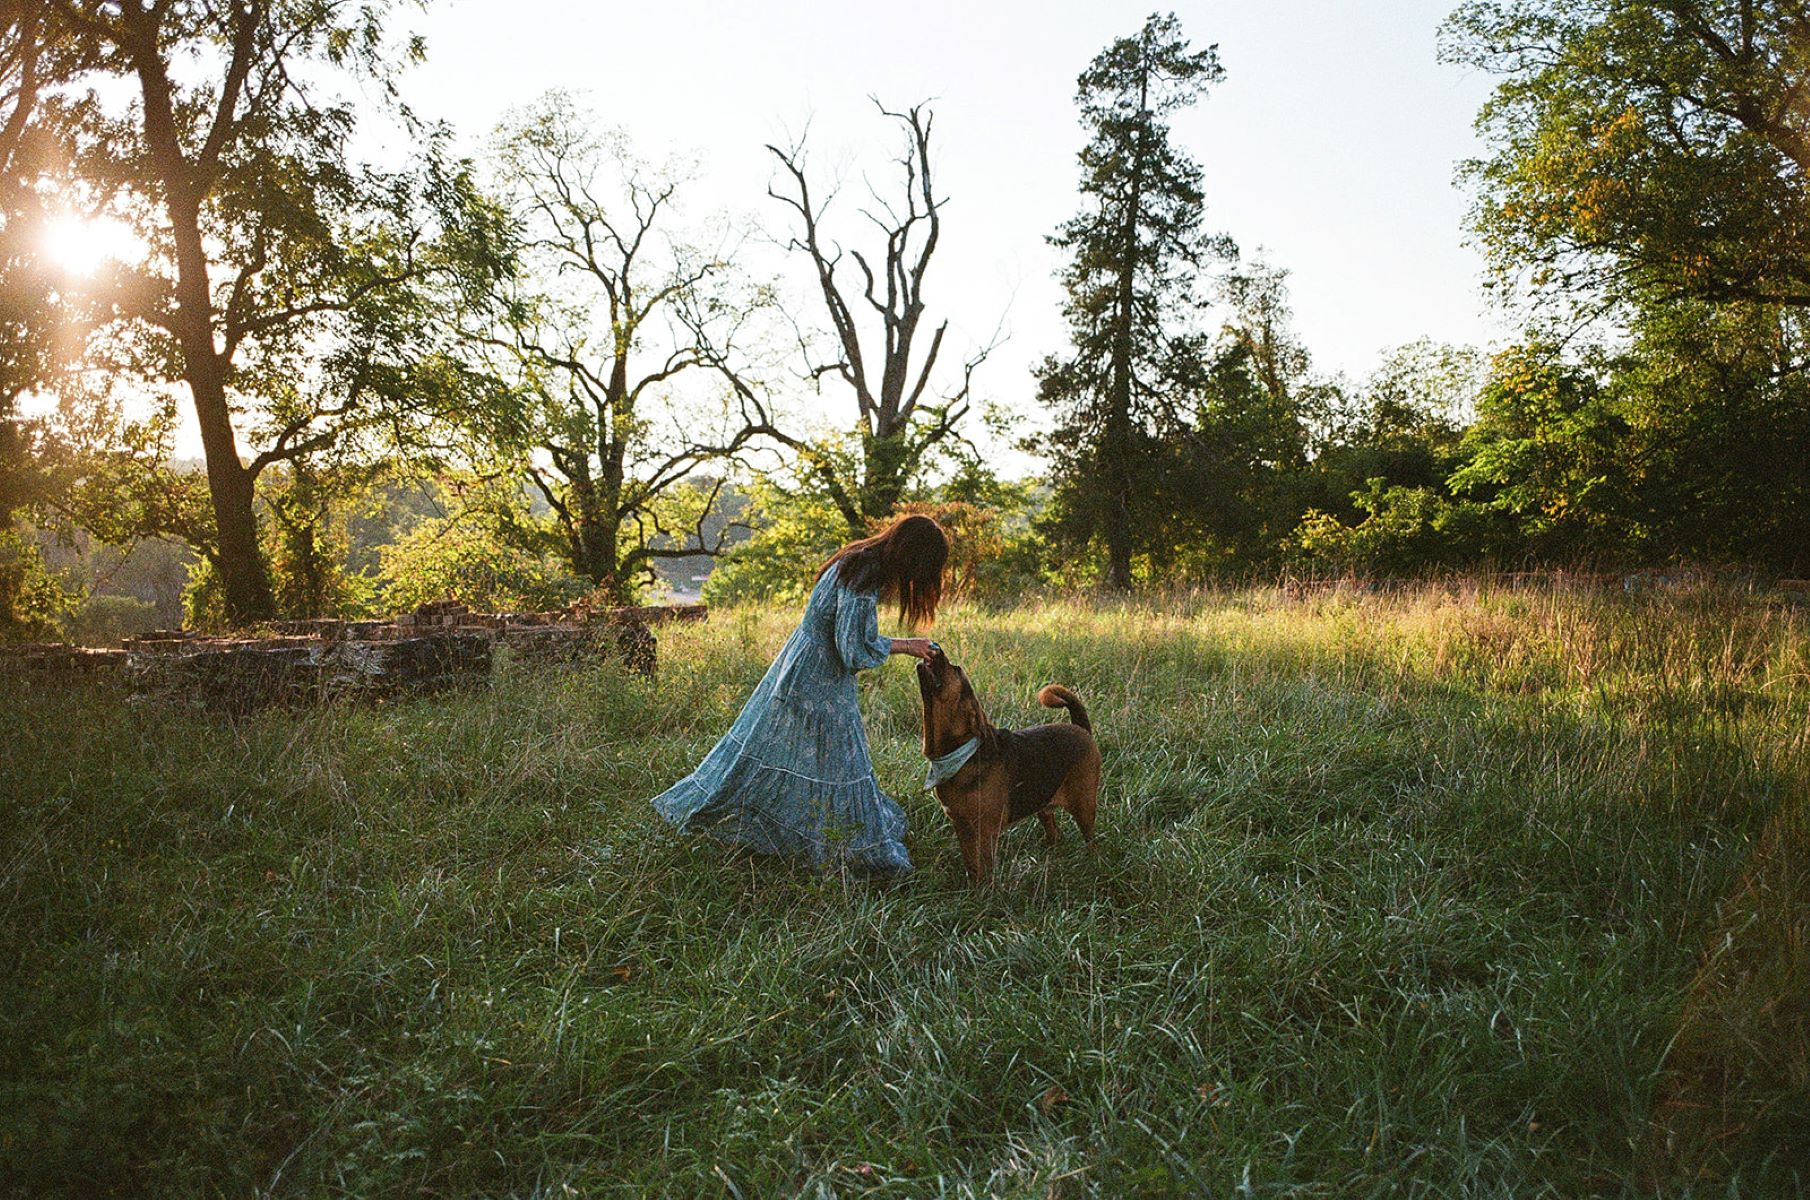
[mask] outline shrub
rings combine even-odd
[[[144,633],[159,626],[157,604],[133,596],[108,593],[91,593],[68,615],[63,624],[64,634],[69,641],[82,645],[115,645],[126,637]]]
[[[407,611],[426,601],[452,596],[482,611],[540,610],[562,607],[586,595],[590,584],[571,573],[555,554],[501,535],[490,523],[466,515],[425,518],[395,542],[381,548],[378,584],[383,610],[393,612]]]
[[[25,641],[46,639],[55,636],[59,623],[76,602],[76,597],[68,591],[50,570],[37,543],[26,534],[13,530],[0,530],[0,641]]]
[[[702,592],[707,603],[726,604],[760,601],[798,601],[808,594],[818,566],[850,538],[845,520],[833,505],[816,495],[786,493],[764,484],[756,486],[750,510],[755,533],[721,559],[706,581]],[[1028,517],[1028,495],[1014,494],[1023,502],[1009,509],[967,499],[922,499],[901,504],[893,515],[922,514],[937,520],[949,534],[951,548],[947,581],[950,595],[971,597],[1013,595],[1043,581],[1049,548]],[[890,518],[872,521],[870,528],[877,532]]]
[[[787,492],[766,481],[754,485],[747,515],[753,534],[721,558],[704,583],[703,600],[714,605],[759,601],[796,602],[809,593],[816,568],[848,539],[848,526],[836,507],[826,498],[810,492]]]
[[[1345,573],[1390,576],[1415,576],[1440,568],[1475,564],[1488,555],[1502,522],[1500,514],[1473,503],[1454,500],[1429,487],[1388,486],[1383,478],[1370,478],[1365,489],[1352,493],[1353,503],[1367,516],[1356,525],[1347,525],[1323,510],[1309,509],[1286,545],[1296,565]]]

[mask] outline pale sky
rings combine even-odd
[[[555,87],[579,91],[604,122],[624,128],[644,155],[693,154],[704,164],[691,207],[750,214],[777,228],[788,213],[765,195],[771,159],[762,147],[806,125],[821,168],[884,170],[893,130],[872,112],[869,94],[895,107],[934,98],[941,188],[949,199],[942,242],[925,292],[932,309],[952,317],[957,349],[988,338],[1003,316],[1011,339],[985,366],[981,390],[1013,407],[1031,406],[1030,364],[1063,344],[1056,255],[1043,239],[1077,207],[1075,76],[1110,39],[1135,32],[1151,9],[1140,3],[915,0],[905,5],[780,0],[757,4],[683,0],[633,6],[563,0],[443,0],[414,24],[428,38],[428,62],[404,79],[405,95],[422,115],[447,119],[475,147],[504,111]],[[1321,369],[1365,376],[1386,349],[1420,337],[1482,346],[1501,336],[1479,288],[1480,261],[1460,227],[1469,201],[1453,182],[1455,164],[1478,150],[1470,125],[1490,80],[1435,61],[1435,29],[1456,0],[1226,0],[1173,6],[1194,44],[1218,43],[1227,78],[1195,108],[1175,118],[1176,138],[1204,165],[1208,225],[1288,270],[1299,329]]]

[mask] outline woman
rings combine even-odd
[[[943,529],[929,517],[915,515],[899,518],[879,534],[846,545],[821,567],[803,618],[725,736],[692,774],[652,801],[660,813],[684,830],[700,830],[759,852],[787,855],[817,865],[838,863],[879,871],[908,871],[912,866],[902,840],[905,822],[902,808],[880,789],[872,767],[858,703],[855,673],[882,664],[892,653],[928,658],[931,643],[925,638],[888,639],[877,632],[878,602],[896,601],[903,623],[914,628],[932,622],[941,596],[948,545]]]

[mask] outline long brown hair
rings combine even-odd
[[[820,567],[817,579],[834,566],[839,566],[839,583],[857,591],[871,591],[898,602],[901,619],[913,629],[932,623],[942,595],[944,570],[949,551],[947,536],[941,526],[929,516],[914,514],[897,518],[877,534],[845,545]]]

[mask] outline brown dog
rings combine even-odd
[[[1064,809],[1073,817],[1084,839],[1091,845],[1102,760],[1084,704],[1069,690],[1051,683],[1040,690],[1037,700],[1046,707],[1067,707],[1071,723],[1052,723],[1018,731],[998,730],[987,719],[963,670],[936,650],[916,668],[924,707],[924,749],[932,764],[930,782],[955,830],[971,881],[983,885],[991,876],[1000,835],[1008,823],[1036,813],[1052,845],[1060,837],[1053,810]]]

